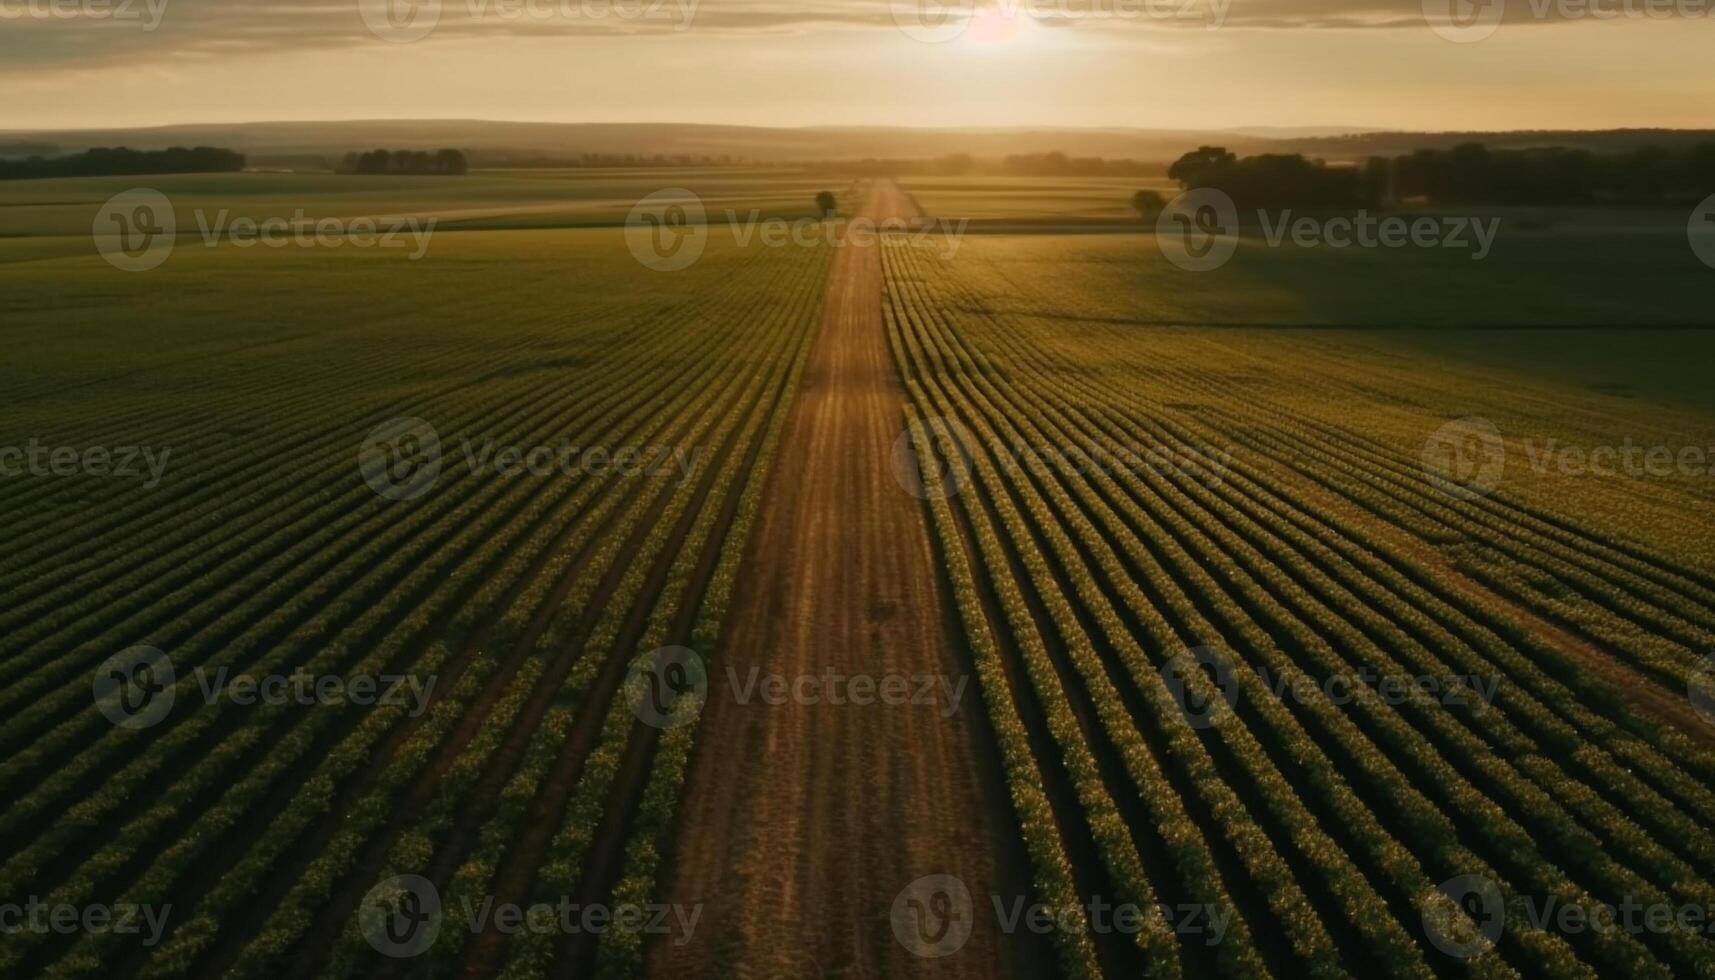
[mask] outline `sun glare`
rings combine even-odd
[[[961,39],[964,46],[975,49],[986,49],[1015,48],[1036,30],[1036,25],[1028,14],[1021,11],[1012,13],[992,8],[985,8],[975,13]]]

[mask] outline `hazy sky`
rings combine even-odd
[[[1191,128],[1330,125],[1412,129],[1593,128],[1624,126],[1715,127],[1715,0],[1505,0],[1509,7],[1471,8],[1468,0],[986,0],[974,10],[922,0],[0,0],[0,129],[111,127],[196,122],[395,117],[579,121],[675,121],[788,125],[1041,125]],[[1469,16],[1448,21],[1449,2]]]

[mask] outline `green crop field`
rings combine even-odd
[[[947,217],[977,219],[1033,219],[1056,218],[1097,219],[1134,219],[1130,201],[1136,190],[1153,190],[1171,199],[1178,185],[1164,177],[1077,177],[1057,178],[1035,177],[906,177],[898,182],[924,213]]]
[[[0,894],[30,891],[53,903],[173,897],[174,930],[147,951],[110,934],[79,938],[9,932],[0,943],[0,974],[55,976],[277,976],[296,969],[367,976],[380,957],[338,918],[380,875],[434,865],[450,902],[520,868],[560,869],[568,889],[592,845],[642,855],[656,847],[672,804],[649,788],[681,779],[688,731],[646,741],[618,690],[634,649],[713,643],[746,530],[819,318],[827,249],[741,249],[717,233],[694,270],[663,276],[636,263],[616,229],[445,232],[422,262],[379,250],[184,247],[150,275],[122,274],[91,253],[55,257],[52,237],[0,269],[7,351],[0,373],[7,396],[0,445],[145,447],[136,480],[6,480],[0,487],[10,533],[5,565],[4,853]],[[141,733],[117,729],[91,710],[90,673],[115,652],[142,641],[172,654],[181,706],[198,693],[192,671],[436,677],[428,712],[248,710],[226,701]],[[439,441],[440,474],[422,500],[402,505],[367,486],[357,449],[371,431],[401,417],[423,421]],[[492,447],[665,449],[660,465],[631,474],[581,455],[552,479],[480,468]],[[232,188],[281,182],[247,177],[174,186],[262,214],[291,194],[291,180],[251,199]],[[545,952],[525,942],[480,952],[497,967],[525,969]],[[648,890],[657,870],[639,856],[614,887]],[[53,196],[96,197],[107,189],[99,183],[55,188]],[[357,190],[355,208],[404,206]],[[318,178],[316,207],[346,207]],[[509,846],[526,827],[541,831],[526,850]],[[441,944],[443,964],[478,952]],[[326,922],[328,942],[305,943],[314,925]],[[767,187],[758,199],[791,197],[789,185]]]
[[[484,171],[460,178],[247,174],[0,182],[0,508],[8,531],[0,573],[0,903],[169,910],[152,942],[111,929],[0,930],[0,978],[629,977],[1715,977],[1715,941],[1706,929],[1573,930],[1540,908],[1715,908],[1715,414],[1712,274],[1663,212],[1507,212],[1492,251],[1278,246],[1246,227],[1221,269],[1188,272],[1130,212],[1132,178],[864,180],[792,168]],[[794,691],[819,678],[942,679],[965,694],[948,705],[745,700],[742,664]],[[108,200],[143,186],[167,196],[177,231],[163,262],[138,272],[101,247]],[[466,925],[472,908],[668,909],[695,912],[687,933]],[[406,948],[386,931],[428,893],[444,911],[426,945]],[[299,219],[328,235],[270,245],[231,231],[232,220]],[[346,693],[302,702],[215,683],[303,677]],[[969,945],[944,952],[900,922],[933,913],[964,924]],[[996,915],[1009,896],[1028,900],[1055,925],[1034,936]],[[353,219],[408,229],[396,248],[359,241]],[[388,677],[400,699],[365,704],[358,684]],[[1113,906],[1142,910],[1135,929],[1102,927]],[[743,223],[752,212],[802,234],[769,237]],[[957,877],[966,903],[913,889]],[[667,210],[640,221],[634,206],[669,189]],[[899,224],[865,242],[853,217]],[[842,220],[817,214],[817,192],[835,194]]]
[[[1244,926],[1210,949],[1158,929],[1125,941],[1093,931],[1060,949],[1069,974],[1190,975],[1436,976],[1448,963],[1421,941],[1450,877],[1481,874],[1505,901],[1505,935],[1494,949],[1461,965],[1474,976],[1699,975],[1715,966],[1708,938],[1691,933],[1569,935],[1526,917],[1524,897],[1551,893],[1570,903],[1708,901],[1715,858],[1699,830],[1715,813],[1709,743],[1624,706],[1615,694],[1636,684],[1686,691],[1715,637],[1715,525],[1708,471],[1670,481],[1533,475],[1523,443],[1633,438],[1706,448],[1715,438],[1709,415],[1636,403],[1514,369],[1471,368],[1374,331],[1195,327],[1256,267],[1176,295],[1169,270],[1143,277],[1118,256],[1135,242],[1021,238],[975,242],[952,264],[916,247],[885,249],[888,332],[909,391],[924,465],[949,492],[932,496],[934,523],[1039,876],[1062,904],[1090,894],[1227,909]],[[1448,418],[1482,414],[1506,434],[1507,463],[1492,494],[1460,495],[1425,478],[1420,448]],[[1270,691],[1363,675],[1494,679],[1494,702],[1360,696],[1344,704]],[[1222,319],[1305,318],[1285,277],[1218,309]],[[1339,320],[1391,316],[1362,292],[1337,299]],[[1464,279],[1476,295],[1500,295],[1503,280]],[[1656,338],[1646,330],[1629,341],[1646,351]],[[1519,306],[1471,311],[1486,321]]]

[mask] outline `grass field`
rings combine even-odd
[[[912,196],[921,212],[935,216],[977,219],[1040,219],[1044,218],[1105,219],[1129,219],[1135,217],[1130,201],[1137,190],[1154,190],[1171,199],[1178,185],[1164,177],[1084,177],[1060,178],[1000,177],[905,177],[898,182],[901,188]]]
[[[157,269],[126,274],[97,255],[89,233],[98,207],[136,179],[0,183],[0,451],[8,547],[0,557],[0,898],[170,908],[157,943],[110,931],[0,931],[0,976],[87,977],[1200,977],[1715,976],[1715,942],[1705,930],[1570,930],[1534,915],[1541,904],[1715,907],[1715,698],[1699,697],[1715,642],[1715,485],[1707,468],[1611,475],[1569,465],[1562,447],[1715,452],[1709,271],[1675,237],[1623,222],[1519,222],[1481,263],[1455,252],[1271,248],[1248,234],[1222,270],[1187,273],[1136,230],[841,241],[772,246],[724,224],[725,208],[802,219],[822,188],[863,218],[1120,218],[1135,181],[864,181],[789,171],[488,172],[463,179],[248,175],[151,179],[179,211],[180,243]],[[440,219],[424,252],[196,241],[198,212],[286,217]],[[700,260],[674,273],[645,267],[621,225],[643,195],[689,188],[714,216]],[[756,703],[730,677],[937,678],[968,693],[948,704]],[[464,910],[484,904],[695,909],[696,934],[464,926]],[[258,677],[409,678],[403,702],[259,702],[206,687],[219,670]],[[428,945],[407,954],[378,940],[370,909],[397,901],[404,875],[427,883],[446,915]],[[1493,455],[1448,474],[1429,461],[1450,422]],[[1000,922],[990,898],[1036,902],[1059,924],[1041,934]],[[947,953],[901,927],[900,907],[970,934]],[[1101,904],[1183,910],[1127,931],[1098,927]],[[102,691],[117,656],[142,646],[171,661],[116,665],[147,697]],[[1445,885],[1476,876],[1500,897],[1487,921]],[[929,876],[956,877],[970,894],[912,891]]]
[[[786,171],[669,169],[665,170],[590,170],[484,171],[463,178],[310,174],[225,174],[71,179],[0,183],[0,264],[49,256],[86,254],[90,232],[102,204],[116,194],[143,186],[158,191],[173,201],[180,236],[195,235],[237,219],[341,219],[407,216],[448,229],[619,226],[642,196],[671,187],[693,191],[711,212],[796,217],[809,215],[815,193],[830,186],[829,176]]]

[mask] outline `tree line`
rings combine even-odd
[[[1205,146],[1186,154],[1168,168],[1168,176],[1188,189],[1210,187],[1222,190],[1244,208],[1385,206],[1416,199],[1438,204],[1623,205],[1676,204],[1699,201],[1715,191],[1715,142],[1675,148],[1649,147],[1608,154],[1562,147],[1497,150],[1472,142],[1444,150],[1426,149],[1395,157],[1372,157],[1360,165],[1331,165],[1296,154],[1264,154],[1242,158],[1224,148]]]
[[[1425,150],[1388,160],[1374,159],[1365,166],[1368,184],[1385,189],[1391,180],[1399,198],[1421,197],[1444,203],[1596,204],[1601,203],[1643,204],[1697,202],[1715,191],[1715,141],[1680,148],[1648,147],[1601,155],[1586,150],[1555,148],[1494,151],[1480,144],[1464,144],[1445,151]]]
[[[229,150],[210,147],[175,147],[163,150],[145,151],[120,147],[91,149],[80,153],[57,157],[32,156],[22,160],[0,160],[0,179],[113,176],[232,172],[243,170],[246,164],[245,155]]]
[[[352,152],[345,155],[341,172],[354,174],[415,175],[463,175],[469,171],[468,161],[462,150],[444,149],[434,152],[415,150],[393,150],[377,149],[366,152]]]
[[[1156,176],[1162,174],[1163,166],[1160,162],[1142,161],[1126,158],[1074,157],[1058,151],[1041,153],[1011,154],[998,158],[979,158],[967,153],[950,154],[929,159],[866,158],[859,160],[837,160],[815,161],[808,165],[855,175],[889,177],[904,173],[941,177],[950,177],[978,175],[1032,177],[1108,176]]]

